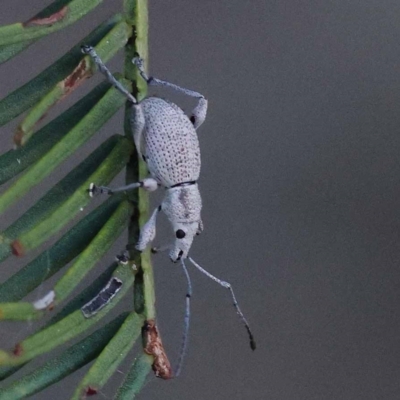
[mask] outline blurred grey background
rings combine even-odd
[[[254,354],[249,348],[246,334],[232,308],[229,295],[213,282],[191,269],[194,290],[189,348],[181,378],[166,382],[151,378],[140,399],[302,400],[373,399],[398,400],[400,388],[400,245],[399,178],[400,120],[400,2],[386,0],[338,1],[150,1],[150,74],[199,91],[209,99],[208,119],[199,131],[203,164],[201,182],[205,230],[192,247],[192,256],[204,267],[231,283],[256,336],[258,347]],[[39,41],[26,52],[0,67],[0,93],[2,97],[34,76],[58,58],[108,16],[120,9],[122,1],[107,1],[75,26]],[[162,254],[155,259],[158,324],[172,363],[176,362],[182,335],[185,281],[181,271]],[[122,131],[121,112],[74,159],[70,160],[25,199],[27,207],[109,134]],[[2,0],[0,7],[1,25],[27,19],[52,1]],[[67,399],[81,375],[81,371],[33,398]],[[11,344],[25,337],[35,324],[1,324],[0,335]],[[97,397],[110,399],[135,354],[131,354],[115,379]],[[1,128],[1,153],[12,147],[12,132],[18,120]],[[60,112],[103,78],[98,75],[54,111]],[[194,102],[157,89],[156,93],[175,100],[188,111]],[[0,219],[1,227],[6,227],[22,210],[17,206]],[[156,243],[168,241],[169,226],[161,221]],[[123,237],[104,262],[103,268],[124,245]],[[108,63],[113,71],[122,70],[121,56]],[[6,263],[11,270],[23,265],[26,260],[12,260]],[[2,280],[12,272],[2,268]]]

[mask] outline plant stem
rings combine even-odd
[[[137,69],[132,63],[132,59],[136,53],[142,57],[146,66],[148,65],[148,11],[147,0],[124,0],[124,12],[127,23],[133,25],[134,36],[129,40],[125,48],[125,69],[124,73],[126,78],[134,83],[132,93],[139,101],[144,98],[147,92],[147,84],[141,77]],[[153,271],[151,263],[149,249],[139,255],[131,254],[138,269],[138,273],[143,275],[143,279],[138,279],[135,288],[135,308],[137,312],[144,312],[145,316],[147,320],[155,318],[155,301]],[[137,242],[140,227],[144,224],[147,219],[149,212],[149,203],[148,194],[142,190],[130,192],[130,200],[137,204],[138,213],[132,217],[129,227],[129,244],[133,244]],[[132,156],[127,166],[126,179],[127,184],[141,180],[147,175],[147,169],[145,163],[138,159],[137,152]],[[125,135],[133,140],[132,131],[130,124],[131,105],[127,105],[125,112]]]

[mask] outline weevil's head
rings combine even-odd
[[[187,257],[194,238],[197,235],[202,231],[203,227],[200,216],[201,208],[201,199],[197,184],[186,186],[182,186],[168,189],[164,200],[162,204],[162,209],[171,222],[175,237],[175,241],[170,252],[170,259],[174,262]]]
[[[187,257],[193,241],[195,236],[201,232],[200,227],[202,225],[200,220],[196,222],[186,223],[181,223],[173,224],[173,227],[176,238],[174,243],[169,254],[171,261],[176,262],[183,258]]]

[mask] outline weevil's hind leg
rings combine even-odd
[[[140,232],[140,236],[137,244],[136,245],[136,249],[140,251],[144,251],[147,246],[154,238],[156,233],[156,219],[158,214],[161,210],[161,206],[158,206],[153,212],[150,218],[149,219],[142,228]]]
[[[204,121],[206,117],[207,109],[208,102],[202,94],[197,92],[157,78],[153,77],[148,77],[143,67],[143,61],[140,57],[135,57],[132,61],[137,67],[143,79],[150,85],[156,86],[157,85],[167,87],[187,95],[198,99],[198,103],[192,111],[190,119],[193,125],[196,130]]]
[[[255,351],[256,345],[253,334],[250,328],[249,324],[243,314],[239,306],[231,284],[216,277],[207,271],[199,265],[190,257],[187,257],[190,261],[198,270],[223,287],[229,289],[231,296],[233,300],[233,304],[235,308],[237,313],[244,324],[249,336],[250,344],[251,349]]]
[[[151,178],[147,178],[142,181],[123,186],[115,188],[112,188],[104,186],[97,186],[93,183],[91,183],[88,190],[90,197],[92,197],[97,194],[101,194],[105,193],[111,195],[120,192],[132,190],[138,188],[142,188],[148,191],[155,191],[158,187],[158,183],[155,179]]]
[[[93,47],[84,44],[81,48],[82,53],[90,56],[95,64],[96,64],[99,70],[102,74],[106,76],[107,80],[117,89],[121,92],[128,98],[131,103],[137,104],[136,98],[119,82],[116,79],[111,73],[103,62],[97,54]]]

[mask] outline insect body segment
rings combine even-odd
[[[137,134],[136,140],[143,158],[146,162],[150,173],[162,186],[168,188],[181,183],[197,181],[200,173],[200,152],[197,134],[190,120],[178,107],[174,107],[171,103],[159,98],[154,97],[150,97],[140,103],[144,113],[145,119],[145,123],[142,132]],[[136,114],[134,110],[133,115],[133,121]]]

